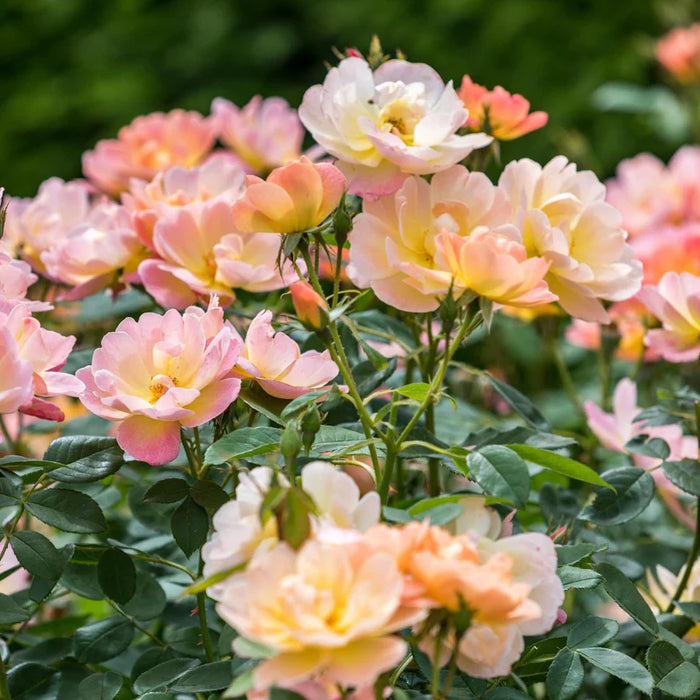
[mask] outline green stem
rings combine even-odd
[[[188,439],[184,436],[184,431],[181,430],[181,441],[187,457],[190,473],[195,481],[199,480],[199,466],[202,464],[197,459],[192,446]]]
[[[440,654],[447,630],[446,626],[441,625],[436,638],[434,655],[432,668],[431,687],[431,697],[436,698],[440,698],[440,666],[439,664]]]
[[[206,607],[206,596],[204,592],[199,592],[196,597],[197,603],[197,611],[202,639],[208,663],[215,661],[215,657],[211,639],[207,622]],[[198,578],[202,575],[204,563],[200,552],[200,560]]]
[[[586,416],[582,403],[579,397],[567,365],[564,360],[555,339],[551,338],[548,342],[550,353],[557,370],[564,389],[581,416]]]
[[[352,375],[351,369],[340,338],[335,321],[331,321],[328,328],[332,341],[327,343],[327,347],[338,368],[352,398],[366,437],[369,440],[373,438],[373,432],[384,440],[384,435],[373,422],[363,403],[362,398]],[[323,290],[320,284],[316,271],[313,267],[307,246],[299,246],[308,269],[309,279],[316,292],[323,296]],[[368,445],[377,481],[379,483],[381,476],[381,470],[375,444]]]
[[[685,590],[691,575],[693,567],[698,557],[700,550],[700,497],[698,497],[696,505],[697,510],[696,517],[695,532],[691,548],[682,578],[679,582],[675,592],[671,601],[664,612],[669,613],[673,610],[675,601],[679,601]]]
[[[343,246],[338,245],[337,248],[336,260],[334,274],[332,304],[332,308],[336,307],[338,303],[340,286],[340,281],[342,265]]]
[[[411,653],[409,653],[392,673],[389,679],[388,685],[392,688],[395,686],[401,674],[403,673],[413,660],[413,657]]]

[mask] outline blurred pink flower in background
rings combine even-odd
[[[247,233],[274,232],[283,234],[300,232],[316,228],[337,208],[346,186],[345,176],[331,163],[314,163],[303,155],[300,159],[272,171],[265,181],[255,176],[247,176],[245,190],[242,196],[233,206],[233,214],[236,230]]]
[[[304,130],[295,109],[291,108],[285,99],[277,97],[263,99],[259,96],[255,96],[242,108],[223,98],[214,99],[211,108],[219,139],[236,153],[254,172],[264,173],[300,157]]]
[[[78,180],[66,182],[58,178],[50,178],[41,184],[35,197],[29,199],[11,198],[8,208],[3,240],[7,239],[12,241],[13,250],[11,254],[19,254],[28,261],[37,272],[44,273],[45,269],[40,259],[41,253],[49,249],[57,242],[63,239],[73,227],[82,225],[86,220],[91,208],[91,189],[87,182]]]
[[[657,59],[666,70],[678,81],[682,83],[693,83],[700,80],[700,23],[696,23],[686,27],[676,27],[661,38],[657,43],[655,51]]]
[[[338,159],[338,166],[346,176],[350,193],[365,196],[387,195],[396,191],[408,175],[437,173],[462,160],[474,149],[489,145],[492,138],[484,134],[457,135],[468,114],[450,81],[447,86],[431,67],[402,60],[389,60],[373,71],[364,59],[356,57],[343,59],[338,66],[330,69],[323,84],[311,87],[305,94],[299,113],[302,122],[317,142],[330,154]]]
[[[645,337],[645,344],[669,362],[692,362],[700,358],[700,277],[687,273],[667,272],[656,286],[644,285],[638,297],[651,313],[662,322],[662,328],[649,330]]]
[[[559,155],[543,167],[528,158],[507,164],[499,180],[499,187],[504,190],[512,205],[514,222],[522,233],[523,242],[530,256],[543,256],[551,265],[545,279],[551,291],[559,297],[558,302],[570,315],[588,321],[607,323],[609,319],[601,300],[622,301],[634,296],[640,288],[642,277],[642,264],[634,258],[633,250],[626,242],[627,235],[622,227],[620,214],[605,200],[605,188],[591,171],[577,171],[576,165]]]
[[[134,457],[154,465],[167,463],[177,457],[180,446],[180,427],[195,427],[207,422],[223,412],[238,395],[241,380],[229,376],[241,349],[241,343],[233,327],[223,320],[223,312],[214,298],[207,311],[192,306],[182,314],[172,309],[161,315],[146,312],[136,320],[129,318],[122,321],[115,331],[105,335],[100,348],[94,351],[92,364],[79,370],[76,374],[86,385],[79,398],[91,412],[105,419],[119,422],[116,437],[121,447]]]
[[[292,338],[281,332],[275,332],[272,326],[272,312],[263,309],[251,322],[246,333],[244,346],[236,367],[237,376],[256,381],[266,393],[279,398],[288,399],[295,398],[307,392],[323,388],[338,374],[338,368],[331,358],[328,350],[321,352],[311,350],[302,354],[298,345]]]
[[[200,164],[213,146],[216,136],[216,128],[213,121],[196,112],[177,109],[167,113],[158,112],[135,118],[130,124],[121,128],[117,138],[99,141],[94,150],[83,153],[83,173],[100,190],[111,195],[117,195],[128,188],[130,177],[149,180],[159,172],[175,165],[190,167]]]
[[[530,113],[530,103],[522,95],[510,93],[500,86],[496,86],[492,91],[473,82],[469,76],[464,75],[458,94],[469,114],[464,126],[474,132],[486,131],[499,140],[512,140],[545,126],[549,118],[546,112],[540,111]]]
[[[646,231],[656,232],[663,224],[680,224],[700,221],[700,147],[686,146],[679,149],[670,160],[668,166],[654,156],[644,153],[623,161],[618,166],[615,178],[606,181],[607,201],[619,211],[623,218],[622,224],[632,238]]]

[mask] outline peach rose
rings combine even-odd
[[[339,203],[346,186],[345,178],[337,168],[329,163],[315,164],[303,155],[300,159],[272,171],[265,181],[255,176],[246,176],[246,188],[242,196],[233,207],[233,219],[237,230],[248,233],[269,232],[286,234],[306,231],[318,227],[335,209]]]
[[[662,37],[657,43],[655,51],[657,60],[678,82],[686,84],[697,82],[700,78],[700,23],[696,23],[686,27],[676,27]]]
[[[620,301],[633,297],[641,286],[642,266],[634,257],[633,249],[626,243],[627,233],[621,228],[621,217],[613,207],[604,201],[605,188],[590,171],[580,172],[562,156],[558,156],[543,167],[528,159],[510,162],[499,179],[499,187],[505,191],[513,207],[513,219],[520,230],[529,256],[541,256],[551,264],[545,279],[551,291],[559,297],[559,303],[570,315],[589,321],[608,323],[609,319],[601,300]]]
[[[471,131],[481,132],[486,131],[499,140],[512,140],[547,125],[548,117],[547,112],[539,111],[530,113],[530,102],[517,93],[512,95],[499,85],[491,91],[473,82],[469,76],[465,74],[458,94],[470,114],[464,125]]]

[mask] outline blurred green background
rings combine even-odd
[[[41,181],[53,175],[68,178],[80,176],[80,154],[101,138],[114,137],[119,127],[145,112],[183,107],[208,113],[212,98],[222,95],[241,105],[255,94],[283,96],[298,106],[305,88],[324,79],[324,61],[333,61],[331,46],[367,49],[372,33],[378,33],[387,51],[400,47],[411,60],[430,63],[446,78],[458,83],[465,72],[489,88],[498,83],[529,98],[534,108],[550,112],[549,127],[503,147],[505,159],[528,155],[543,161],[561,152],[607,177],[620,159],[646,149],[667,158],[687,136],[669,90],[622,92],[623,111],[601,111],[592,95],[600,85],[613,81],[645,86],[663,83],[663,75],[653,58],[653,41],[675,24],[686,24],[697,16],[697,3],[690,0],[651,2],[644,0],[497,0],[229,0],[0,0],[0,183],[13,195],[32,196]],[[598,102],[619,107],[619,89],[598,96]],[[658,115],[627,114],[628,109]]]

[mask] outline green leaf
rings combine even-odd
[[[164,687],[171,683],[186,673],[191,669],[200,665],[200,661],[196,659],[187,659],[179,658],[169,660],[159,664],[152,668],[145,671],[136,678],[133,684],[134,691],[141,694],[147,691]]]
[[[551,427],[544,416],[540,411],[527,397],[511,386],[502,382],[489,374],[485,372],[483,374],[488,380],[499,395],[528,423],[533,427],[542,431],[551,432]]]
[[[261,644],[245,638],[238,635],[233,642],[233,649],[236,655],[248,659],[261,659],[273,657],[276,652],[272,649]]]
[[[613,639],[619,630],[619,624],[615,621],[611,619],[596,617],[591,617],[583,620],[572,626],[567,637],[567,646],[573,649],[580,647],[600,646]]]
[[[493,445],[481,448],[479,452],[472,452],[467,457],[467,464],[471,477],[478,482],[486,494],[514,502],[519,509],[524,507],[529,494],[529,474],[526,463],[513,451],[504,446]]]
[[[685,698],[693,696],[700,690],[700,671],[697,665],[686,660],[678,649],[672,644],[666,641],[657,641],[649,647],[647,654],[647,665],[656,683],[656,687],[661,691],[677,697]]]
[[[28,572],[36,577],[53,580],[58,579],[61,575],[65,565],[64,560],[60,553],[46,537],[40,533],[27,530],[14,534],[10,539],[11,546],[19,562]]]
[[[334,426],[322,425],[315,438],[313,445],[312,454],[325,456],[329,453],[340,450],[344,450],[349,447],[365,440],[365,434],[339,426]],[[361,447],[356,454],[362,452]]]
[[[280,416],[285,422],[304,410],[309,403],[316,403],[323,397],[327,396],[331,392],[328,390],[323,390],[321,391],[314,391],[303,394],[290,401],[281,412]]]
[[[21,487],[9,479],[7,478],[0,478],[0,507],[18,506],[22,495]]]
[[[684,614],[689,617],[696,622],[700,622],[700,602],[676,602],[676,606],[681,609]]]
[[[395,390],[398,394],[414,400],[421,403],[426,397],[430,389],[430,385],[428,383],[422,382],[420,383],[413,383],[405,385]]]
[[[648,439],[648,435],[641,434],[633,438],[626,443],[624,447],[625,451],[640,455],[663,460],[667,458],[670,454],[670,449],[666,441],[660,438],[656,437]]]
[[[654,683],[652,676],[643,666],[633,659],[622,653],[611,649],[596,647],[591,648],[583,648],[576,650],[580,655],[595,666],[646,694],[650,695],[653,689]]]
[[[605,589],[613,600],[619,605],[646,631],[656,638],[659,628],[654,614],[633,583],[617,568],[606,562],[595,565],[597,570],[603,576]]]
[[[18,700],[22,700],[34,697],[47,697],[43,694],[49,689],[47,687],[56,670],[40,664],[31,662],[20,664],[9,670],[7,677],[11,698]]]
[[[196,482],[189,487],[189,493],[193,500],[201,506],[205,508],[211,508],[216,510],[229,501],[229,495],[217,484],[211,481],[201,481]]]
[[[355,380],[359,394],[362,396],[366,396],[388,380],[395,372],[397,365],[397,358],[393,357],[388,360],[385,368],[381,370],[377,370],[371,361],[363,361],[355,365],[352,369],[352,374]]]
[[[79,628],[74,635],[73,655],[79,663],[99,663],[110,659],[118,655],[128,647],[134,637],[134,628],[128,620],[120,616],[113,616]]]
[[[579,519],[589,521],[599,525],[611,526],[620,524],[630,521],[644,511],[651,501],[654,493],[654,481],[652,475],[637,467],[621,467],[605,472],[603,475],[606,481],[614,488],[615,492],[605,489],[596,489],[596,496],[593,502],[585,507],[579,515]]]
[[[103,531],[106,526],[105,518],[98,504],[91,498],[85,494],[64,488],[53,488],[33,493],[25,504],[28,512],[43,522],[66,532],[81,533],[98,533]]]
[[[43,459],[66,466],[53,469],[50,476],[57,481],[78,483],[97,481],[116,472],[124,464],[124,454],[114,438],[94,436],[66,436],[54,440],[49,446]]]
[[[700,464],[697,460],[685,459],[681,461],[675,461],[665,462],[662,466],[664,472],[672,483],[682,490],[696,496],[700,496]]]
[[[94,674],[86,678],[80,683],[78,700],[113,700],[117,696],[123,685],[123,678],[118,674],[111,672],[107,672],[103,674]]]
[[[113,547],[105,550],[98,561],[97,572],[99,585],[106,596],[119,604],[125,604],[133,597],[136,587],[136,570],[132,559],[122,550]]]
[[[167,601],[165,593],[154,576],[145,572],[137,572],[136,576],[135,589],[134,594],[128,602],[122,605],[122,610],[135,619],[144,621],[154,619],[160,616],[166,607]]]
[[[190,693],[215,691],[224,689],[229,687],[233,679],[232,665],[230,661],[220,661],[222,662],[209,663],[191,670],[179,677],[175,683],[170,686],[173,691],[178,692],[186,692]]]
[[[595,571],[591,569],[568,566],[562,566],[557,569],[557,573],[565,590],[572,589],[586,589],[596,587],[601,581],[601,576]]]
[[[603,551],[607,548],[607,544],[600,545],[600,544],[579,543],[572,545],[560,545],[556,546],[557,557],[559,566],[575,564],[597,552]]]
[[[578,692],[582,684],[584,675],[583,665],[580,657],[569,649],[565,647],[558,652],[547,673],[546,680],[547,689],[551,700],[571,700]]]
[[[176,542],[180,548],[188,557],[203,545],[207,537],[209,525],[209,520],[205,509],[196,503],[189,495],[174,512],[171,519],[171,529]]]
[[[190,486],[186,480],[178,478],[166,478],[158,481],[148,488],[143,497],[143,503],[172,503],[179,502],[188,496]]]
[[[408,523],[413,521],[413,519],[408,511],[388,506],[383,506],[382,513],[383,518],[389,522],[402,523]]]
[[[29,619],[29,615],[13,598],[8,595],[0,593],[0,625],[11,625],[19,622],[23,622]]]
[[[205,465],[221,464],[233,459],[241,459],[270,453],[278,450],[282,431],[278,428],[264,427],[251,427],[247,428],[240,428],[224,436],[211,445],[205,452]]]
[[[610,488],[606,481],[596,472],[589,467],[565,456],[529,445],[508,444],[509,449],[515,452],[528,462],[538,465],[555,473],[583,482]]]
[[[459,504],[450,502],[435,505],[419,512],[414,516],[417,521],[429,520],[430,525],[443,526],[459,517],[463,513],[463,509]]]

